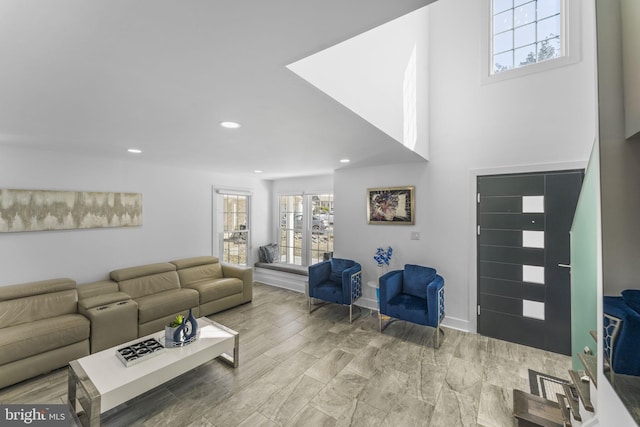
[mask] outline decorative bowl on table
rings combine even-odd
[[[116,355],[121,362],[127,367],[134,365],[159,354],[165,348],[156,338],[151,338],[136,342],[125,347],[120,348],[116,350]]]

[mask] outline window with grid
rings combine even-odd
[[[247,265],[247,243],[249,240],[248,214],[249,206],[249,196],[244,195],[222,194],[222,221],[223,225],[222,236],[222,260],[228,263],[240,265]]]
[[[564,56],[564,37],[563,12],[564,0],[491,0],[492,14],[492,32],[491,73],[494,74]]]
[[[311,265],[322,261],[333,255],[334,232],[333,231],[333,194],[320,194],[311,196],[312,210],[313,214],[312,223],[312,228],[310,254]]]
[[[279,222],[280,262],[305,266],[319,262],[331,256],[333,252],[333,194],[297,194],[295,195],[283,195],[279,197]]]
[[[303,207],[303,194],[280,196],[279,208],[280,214],[280,261],[286,263],[299,265],[303,265],[302,261],[303,247],[303,226],[304,222]]]

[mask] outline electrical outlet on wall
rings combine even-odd
[[[411,240],[420,240],[420,233],[418,232],[411,232]]]

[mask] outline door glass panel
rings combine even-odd
[[[544,213],[544,196],[522,196],[522,213]]]
[[[544,248],[544,231],[536,231],[522,230],[522,246],[532,248]]]
[[[544,267],[539,266],[523,265],[523,281],[525,282],[541,284],[545,284]]]
[[[529,300],[523,300],[523,316],[526,317],[533,318],[541,320],[545,320],[545,304],[542,302],[533,301]]]

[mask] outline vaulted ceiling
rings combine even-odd
[[[226,173],[251,174],[260,169],[264,178],[322,174],[339,168],[420,161],[424,159],[289,70],[288,65],[422,7],[432,0],[268,0],[95,0],[4,0],[0,1],[0,144],[121,159],[125,158]],[[223,129],[218,123],[228,120],[242,123],[238,130]],[[126,151],[132,146],[144,152],[135,156]],[[352,160],[347,166],[338,162],[344,157]]]

